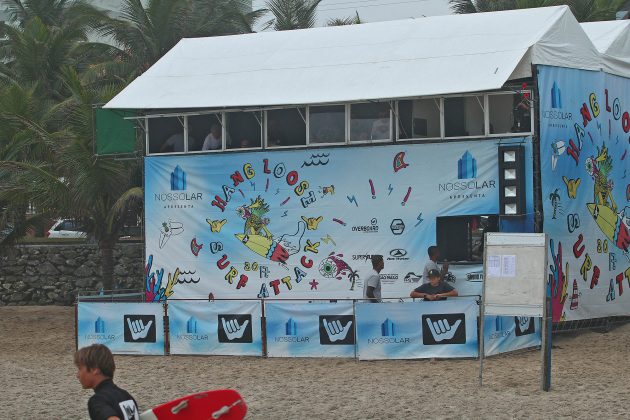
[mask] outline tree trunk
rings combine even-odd
[[[110,238],[99,240],[99,247],[101,255],[101,273],[102,279],[103,289],[108,290],[112,290],[114,287],[113,273],[114,267],[114,249],[115,241]]]

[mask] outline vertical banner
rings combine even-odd
[[[553,322],[630,314],[630,294],[627,290],[630,272],[630,79],[599,72],[544,66],[539,67],[542,195],[544,214],[544,231],[551,237],[548,252],[550,269],[548,273],[552,288]]]
[[[541,319],[536,317],[494,316],[485,316],[484,331],[484,352],[486,356],[490,356],[522,349],[539,346],[541,345]]]
[[[346,357],[351,358],[355,357],[355,324],[352,302],[324,303],[297,303],[274,302],[265,304],[267,351],[269,357]]]
[[[453,299],[448,301],[397,302],[376,304],[368,303],[357,303],[356,308],[357,332],[357,353],[360,360],[388,359],[412,359],[438,357],[443,358],[478,357],[477,320],[479,308],[475,300]]]
[[[90,303],[80,302],[78,306],[78,347],[81,348],[95,343],[107,345],[114,354],[164,355],[164,326],[163,322],[164,310],[163,304],[159,303]]]
[[[262,356],[261,318],[262,314],[260,301],[170,301],[168,305],[170,353],[175,354],[237,355],[242,356]]]

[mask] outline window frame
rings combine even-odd
[[[393,143],[397,142],[395,138],[396,134],[392,128],[393,121],[394,117],[393,112],[392,100],[386,100],[378,101],[361,101],[348,103],[346,112],[347,130],[347,144],[351,145],[360,144],[378,144]],[[369,104],[373,104],[376,103],[387,103],[389,107],[389,139],[365,140],[361,140],[353,141],[351,138],[351,126],[352,118],[351,113],[352,109],[352,105]]]
[[[310,105],[306,107],[307,129],[307,147],[321,147],[332,146],[347,145],[349,140],[348,133],[348,108],[347,104],[320,104],[316,105]],[[344,137],[342,141],[335,142],[331,143],[311,143],[310,128],[310,114],[311,108],[330,107],[334,107],[332,106],[343,107],[344,113]]]

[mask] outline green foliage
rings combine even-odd
[[[278,31],[311,28],[315,26],[316,20],[316,10],[319,4],[323,0],[267,0],[267,7],[274,17],[269,23],[274,29]]]

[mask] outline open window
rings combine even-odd
[[[531,120],[532,116],[530,99],[531,95],[529,91],[525,91],[521,93],[511,93],[511,92],[492,94],[488,95],[490,134],[523,133],[531,132]]]
[[[266,112],[267,122],[266,137],[267,141],[266,143],[268,148],[293,146],[306,146],[306,112],[305,108],[290,108],[288,109],[270,110]]]
[[[345,105],[333,105],[331,106],[313,106],[309,107],[309,144],[322,144],[345,143],[346,122]]]
[[[227,135],[227,149],[247,149],[260,148],[262,143],[262,112],[258,111],[249,111],[245,112],[231,112],[225,114]]]
[[[497,215],[473,215],[471,216],[460,216],[438,217],[436,230],[437,244],[441,252],[441,256],[448,261],[469,262],[481,262],[483,258],[483,252],[484,246],[483,241],[485,232],[495,232],[499,231],[499,219]]]
[[[444,99],[444,115],[445,137],[459,137],[482,136],[485,134],[484,103],[484,97],[480,95],[472,96],[450,97]]]
[[[441,125],[440,110],[440,98],[427,98],[429,99],[408,100],[398,101],[398,121],[399,139],[417,139],[440,138],[441,134],[440,123]]]
[[[356,142],[379,141],[387,141],[392,139],[391,109],[389,102],[379,102],[377,103],[364,103],[352,104],[350,108],[350,142]]]
[[[206,151],[221,150],[223,146],[223,127],[221,114],[206,114],[202,115],[192,115],[187,117],[188,141],[188,151]]]
[[[182,153],[185,151],[184,132],[184,117],[175,117],[156,117],[148,118],[148,128],[147,132],[148,138],[148,147],[149,153]]]

